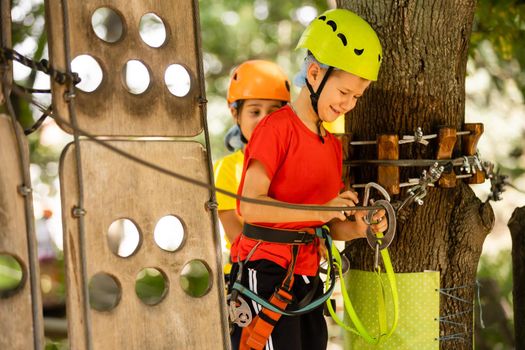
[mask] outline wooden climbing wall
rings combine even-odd
[[[96,90],[86,93],[77,90],[75,102],[79,127],[95,135],[148,136],[189,136],[196,135],[202,131],[201,111],[198,107],[199,98],[204,97],[203,73],[201,68],[198,8],[196,0],[160,1],[152,0],[114,1],[102,0],[72,1],[46,1],[46,22],[49,34],[50,61],[53,66],[61,70],[66,70],[66,50],[69,45],[69,54],[72,61],[79,55],[89,55],[99,63],[103,75],[102,82]],[[123,70],[126,63],[131,60],[139,60],[148,70],[151,81],[146,91],[140,94],[134,94],[127,91],[123,83]],[[92,26],[93,15],[97,9],[108,9],[114,12],[114,22],[121,22],[122,32],[116,42],[108,42],[97,37]],[[163,44],[157,48],[149,46],[142,38],[139,31],[141,17],[149,13],[157,15],[162,21],[166,29],[166,38]],[[189,74],[189,92],[184,96],[173,95],[166,86],[165,77],[168,67],[175,65]],[[58,97],[53,100],[53,106],[55,111],[69,120],[68,105],[63,96],[68,88],[55,82],[53,86],[53,94]],[[66,20],[60,14],[68,15]],[[65,129],[70,131],[69,127],[62,125]]]
[[[158,172],[118,155],[90,140],[83,140],[68,146],[62,154],[60,171],[67,287],[68,330],[71,349],[229,349],[229,342],[220,251],[220,239],[216,230],[216,213],[207,209],[207,204],[212,196],[211,192]],[[175,2],[146,0],[124,1],[62,1],[46,1],[46,22],[49,40],[50,62],[57,70],[66,71],[70,62],[80,55],[90,55],[99,65],[103,75],[100,85],[93,91],[87,92],[75,89],[73,97],[67,85],[52,83],[53,107],[56,115],[63,119],[62,128],[72,134],[71,122],[96,137],[137,157],[206,183],[211,183],[209,156],[199,143],[172,140],[176,137],[198,135],[203,128],[205,102],[197,0],[180,0]],[[136,227],[141,238],[135,252],[128,257],[120,257],[109,248],[108,231],[113,221],[128,218]],[[143,268],[156,268],[166,280],[166,290],[161,300],[152,306],[138,299],[135,284],[138,275]],[[175,251],[165,251],[156,244],[153,233],[158,220],[167,215],[178,217],[184,229],[183,244]],[[86,289],[100,273],[110,278],[118,293],[111,307],[101,310],[92,305],[86,312]],[[122,22],[122,31],[117,41],[107,42],[96,35],[92,23],[94,13],[102,8],[111,10]],[[139,34],[139,23],[143,15],[148,13],[158,15],[166,29],[166,39],[160,47],[149,47]],[[127,91],[123,77],[124,68],[129,60],[140,61],[147,69],[150,79],[147,89],[139,93]],[[193,279],[186,275],[192,262],[198,262],[209,276],[207,288],[197,296],[187,290]],[[188,91],[173,93],[165,78],[169,68],[177,66],[181,79],[188,75]],[[156,141],[136,138],[145,136],[170,137],[170,140]],[[85,212],[74,211],[80,204]],[[77,168],[84,182],[80,183]]]
[[[19,193],[19,187],[23,182],[22,165],[12,123],[10,117],[0,113],[0,164],[5,165],[0,172],[0,255],[2,271],[1,275],[20,281],[8,288],[4,285],[0,287],[0,327],[1,331],[0,342],[0,349],[34,349],[43,344],[43,338],[41,302],[37,292],[36,298],[32,298],[30,274],[39,274],[36,256],[31,256],[28,250],[29,243],[27,239],[33,239],[32,245],[36,246],[34,234],[28,236],[26,223],[24,197]],[[27,142],[24,142],[24,148],[21,153],[28,159],[29,155]],[[31,271],[31,258],[36,267],[35,271]],[[39,310],[38,314],[33,315],[33,307],[36,303],[35,310]],[[9,264],[15,260],[16,264]]]
[[[86,246],[84,247],[88,279],[99,273],[105,273],[113,277],[121,289],[119,301],[115,308],[107,311],[91,310],[91,337],[94,349],[213,349],[222,348],[225,340],[222,328],[220,293],[221,283],[215,278],[222,267],[217,263],[213,231],[206,204],[209,199],[209,192],[145,167],[114,153],[91,141],[81,141],[82,167],[86,179],[84,205],[86,212]],[[82,280],[78,267],[82,265],[77,253],[80,249],[77,222],[71,211],[78,201],[77,192],[74,145],[70,145],[63,154],[60,171],[63,199],[65,236],[64,241],[67,259],[68,291],[68,318],[70,322],[70,340],[76,349],[83,349],[84,345],[79,343],[83,338],[81,298]],[[173,171],[190,175],[197,180],[207,182],[206,155],[200,143],[190,142],[135,141],[112,141],[111,145]],[[137,249],[131,256],[124,258],[113,253],[108,244],[108,229],[112,222],[121,218],[127,218],[135,224],[140,234],[140,243]],[[135,292],[136,275],[145,267],[158,268],[169,282],[165,296],[158,305],[148,306],[138,298]],[[174,252],[163,250],[155,242],[153,233],[158,220],[167,215],[174,215],[183,222],[184,236],[182,246]],[[203,261],[210,274],[209,291],[202,297],[189,296],[183,289],[184,283],[181,273],[185,265],[192,260]]]

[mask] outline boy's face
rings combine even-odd
[[[249,140],[256,126],[262,118],[280,108],[283,104],[283,102],[276,100],[252,99],[244,100],[243,106],[239,109],[232,109],[232,114],[240,126],[242,133],[247,140]]]
[[[318,103],[318,115],[322,121],[331,122],[337,119],[337,117],[350,111],[354,108],[359,97],[361,97],[370,84],[372,82],[347,72],[339,70],[334,70],[329,77],[321,93]],[[323,78],[326,70],[320,68],[317,64],[313,64],[320,69],[316,71],[311,71],[314,82],[313,87],[316,91]]]

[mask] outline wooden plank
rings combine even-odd
[[[220,257],[216,253],[220,237],[214,233],[211,214],[206,208],[206,203],[209,199],[209,191],[183,182],[140,165],[111,152],[91,141],[81,141],[82,165],[85,182],[85,253],[88,279],[98,272],[105,272],[115,276],[122,288],[120,303],[111,311],[90,311],[93,349],[213,349],[230,347],[223,293],[223,281]],[[74,145],[70,144],[62,155],[60,170],[64,225],[64,238],[68,294],[67,304],[71,349],[84,349],[82,303],[80,291],[83,283],[80,268],[77,219],[72,216],[72,209],[78,201]],[[145,141],[109,141],[116,147],[166,168],[204,182],[208,181],[206,155],[201,145],[193,142]],[[141,242],[137,252],[127,258],[121,258],[111,252],[107,240],[107,229],[113,221],[121,218],[128,218],[136,224],[141,234]],[[162,270],[168,279],[169,289],[163,301],[154,306],[147,306],[138,299],[135,293],[135,277],[143,267],[154,267]],[[210,291],[201,298],[190,297],[182,290],[179,278],[183,265],[193,259],[204,260],[211,272],[212,285]],[[154,241],[153,233],[156,222],[162,217],[171,214],[181,219],[186,230],[183,246],[175,252],[168,252],[159,248]]]
[[[515,345],[516,349],[525,349],[525,333],[522,331],[525,326],[525,206],[515,209],[508,223],[512,239],[512,251],[513,287],[513,299],[514,317]]]
[[[399,138],[397,134],[383,134],[377,136],[377,152],[379,160],[395,160],[399,159]],[[400,190],[400,186],[399,167],[393,166],[378,166],[378,183],[386,189],[389,194],[399,194]]]
[[[0,39],[0,43],[2,47],[12,47],[11,28],[11,16],[10,1],[6,0],[0,0]],[[7,64],[7,72],[2,72],[5,76],[8,84],[12,83],[12,63],[10,60]],[[4,80],[0,78],[0,105],[5,103],[4,90],[2,85]]]
[[[4,165],[0,173],[0,255],[14,257],[22,267],[23,275],[21,287],[6,297],[0,297],[0,327],[2,335],[0,337],[0,349],[34,349],[35,341],[33,334],[37,334],[36,343],[43,347],[43,329],[35,329],[33,321],[32,310],[33,303],[37,303],[37,309],[41,311],[36,317],[42,320],[40,299],[32,300],[29,274],[30,266],[29,260],[33,258],[36,263],[36,257],[30,257],[28,251],[28,239],[25,215],[24,197],[18,193],[18,187],[22,182],[21,166],[19,157],[19,153],[10,117],[0,114],[0,164]],[[27,158],[29,153],[27,144],[25,141],[23,153]],[[33,272],[38,275],[38,263],[36,264],[37,270]],[[30,236],[34,241],[34,235]],[[32,242],[36,248],[36,242]]]
[[[438,138],[438,145],[436,159],[440,160],[445,159],[451,159],[455,144],[457,140],[457,133],[456,129],[449,127],[443,127],[439,129]],[[456,175],[453,168],[449,173],[443,173],[440,178],[438,183],[440,187],[447,188],[452,188],[456,186]]]
[[[64,43],[63,37],[65,32],[69,33],[71,60],[82,54],[89,54],[98,61],[104,74],[103,81],[98,89],[88,94],[77,89],[75,101],[78,123],[79,127],[95,135],[153,136],[194,136],[202,131],[201,109],[198,103],[200,98],[204,98],[204,88],[201,83],[203,74],[201,67],[200,49],[198,43],[199,28],[193,24],[198,16],[197,2],[193,0],[163,1],[149,0],[134,1],[110,0],[68,1],[66,7],[69,20],[67,24],[60,16],[66,0],[58,1],[47,0],[46,7],[49,41],[50,61],[55,68],[65,71],[66,65]],[[108,43],[98,38],[92,28],[91,21],[93,12],[100,7],[110,7],[122,16],[124,30],[123,37],[118,42]],[[128,60],[139,60],[147,66],[150,74],[150,86],[143,94],[135,95],[128,92],[123,83],[123,68]],[[154,13],[160,17],[165,24],[167,35],[166,41],[160,48],[153,48],[145,44],[138,33],[141,16],[147,13]],[[179,64],[186,68],[190,76],[191,86],[189,93],[184,98],[171,95],[164,81],[164,75],[168,65]],[[69,120],[70,117],[63,97],[66,90],[65,86],[53,82],[54,111]],[[72,131],[65,127],[66,132]]]
[[[470,135],[464,135],[462,138],[462,146],[463,154],[469,156],[475,155],[477,152],[477,145],[480,138],[484,131],[484,125],[481,123],[465,123],[463,129],[466,131],[470,131]],[[476,173],[473,173],[471,177],[465,180],[470,184],[479,184],[485,182],[485,175],[484,171],[476,169]]]

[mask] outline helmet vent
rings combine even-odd
[[[335,32],[337,29],[337,25],[334,21],[330,20],[325,23],[330,26],[331,26],[332,30]]]
[[[289,90],[290,92],[290,85],[287,79],[285,82],[285,86],[288,92]]]
[[[338,33],[337,35],[341,40],[344,46],[347,46],[347,40],[345,35],[341,33]]]
[[[326,20],[326,16],[320,16],[318,19],[325,21]]]
[[[236,72],[233,76],[233,80],[238,80],[238,76]]]
[[[381,60],[381,56],[382,55],[378,54],[378,62],[382,61]]]
[[[358,56],[360,56],[364,51],[364,49],[354,49],[355,54]]]

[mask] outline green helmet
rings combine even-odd
[[[325,12],[311,22],[302,35],[296,48],[307,48],[319,62],[350,73],[368,80],[376,81],[382,59],[382,48],[376,33],[368,23],[353,12],[343,9],[333,9]]]

